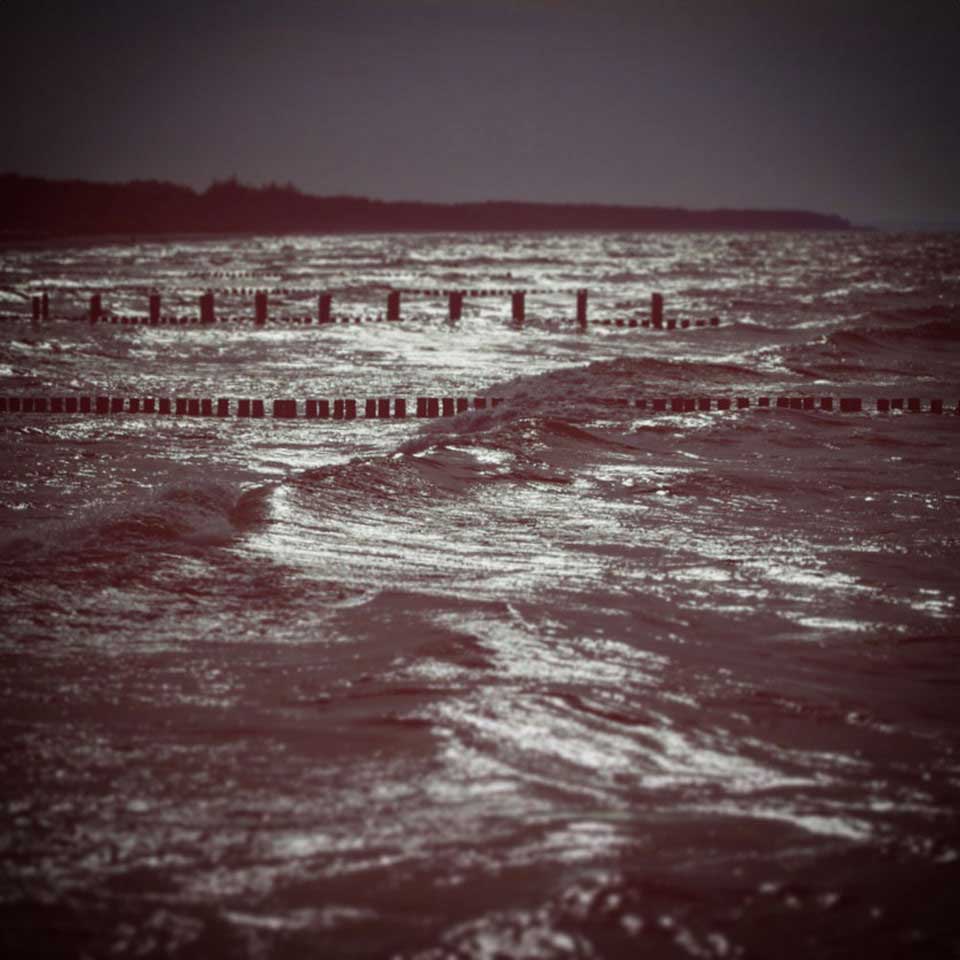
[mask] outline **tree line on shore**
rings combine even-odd
[[[9,235],[64,236],[94,234],[235,233],[330,233],[360,231],[701,230],[847,229],[851,223],[838,216],[798,210],[694,210],[676,207],[541,203],[502,201],[460,203],[394,202],[359,196],[317,196],[304,193],[292,185],[269,184],[261,187],[244,185],[234,178],[215,182],[202,192],[183,185],[159,181],[104,183],[76,180],[53,180],[8,173],[0,176],[0,230]]]

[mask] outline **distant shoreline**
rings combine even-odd
[[[216,183],[201,193],[177,184],[146,180],[120,184],[49,180],[4,173],[0,178],[0,245],[97,238],[109,242],[143,241],[166,238],[393,233],[593,232],[705,232],[857,229],[847,220],[836,215],[797,210],[693,210],[677,207],[649,207],[596,204],[563,204],[502,201],[451,204],[380,200],[363,197],[308,195],[291,186],[248,187],[234,180]]]

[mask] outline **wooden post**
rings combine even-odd
[[[215,323],[214,296],[212,292],[208,291],[201,296],[200,301],[200,319],[201,323]]]
[[[41,299],[39,295],[34,295],[32,298],[32,321],[35,323],[40,320],[41,312]]]
[[[97,323],[102,313],[101,294],[94,294],[90,296],[89,307],[89,319],[90,323]]]
[[[151,325],[156,325],[160,323],[161,307],[161,298],[159,293],[152,293],[149,297],[149,321]]]
[[[41,297],[41,316],[44,321],[49,321],[50,317],[49,306],[49,299],[48,295],[45,291]]]
[[[387,321],[400,321],[400,295],[399,291],[392,291],[388,294],[387,309]]]
[[[255,295],[255,322],[259,325],[263,325],[267,322],[268,304],[267,293],[264,291],[257,291]]]
[[[662,327],[663,321],[663,296],[659,293],[653,293],[651,300],[651,321],[653,326],[658,328]]]
[[[318,323],[327,323],[332,322],[331,308],[332,306],[332,295],[328,293],[324,293],[319,296],[318,307]]]
[[[579,289],[576,295],[576,316],[579,327],[584,330],[587,326],[587,298],[588,294],[586,289]]]
[[[514,291],[512,294],[512,318],[514,323],[521,326],[525,320],[525,291]]]
[[[462,310],[464,298],[464,292],[460,291],[450,291],[448,295],[449,309],[449,322],[455,322],[461,320],[462,316]]]

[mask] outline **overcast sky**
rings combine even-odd
[[[105,180],[164,179],[200,187],[235,174],[245,182],[289,181],[309,192],[362,194],[389,199],[456,200],[505,199],[724,207],[801,208],[842,214],[858,222],[960,220],[960,0],[834,0],[582,0],[273,0],[269,2],[94,0],[6,0],[0,8],[1,170],[53,177]]]

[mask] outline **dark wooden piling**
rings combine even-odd
[[[662,328],[663,322],[663,296],[659,293],[653,293],[651,299],[651,323],[656,328]]]
[[[387,321],[400,321],[400,291],[392,291],[388,294],[387,303]]]
[[[208,291],[200,297],[200,322],[206,324],[215,322],[215,303],[213,291]]]
[[[512,319],[515,324],[522,325],[525,321],[525,291],[514,291],[511,298],[512,304]]]
[[[456,322],[462,319],[462,315],[464,296],[464,291],[450,291],[448,295],[449,311],[449,322]]]
[[[586,329],[588,321],[587,316],[587,311],[588,291],[585,289],[579,289],[576,295],[576,317],[577,323],[581,329]]]
[[[318,323],[328,323],[332,322],[332,295],[328,293],[322,293],[318,299]]]

